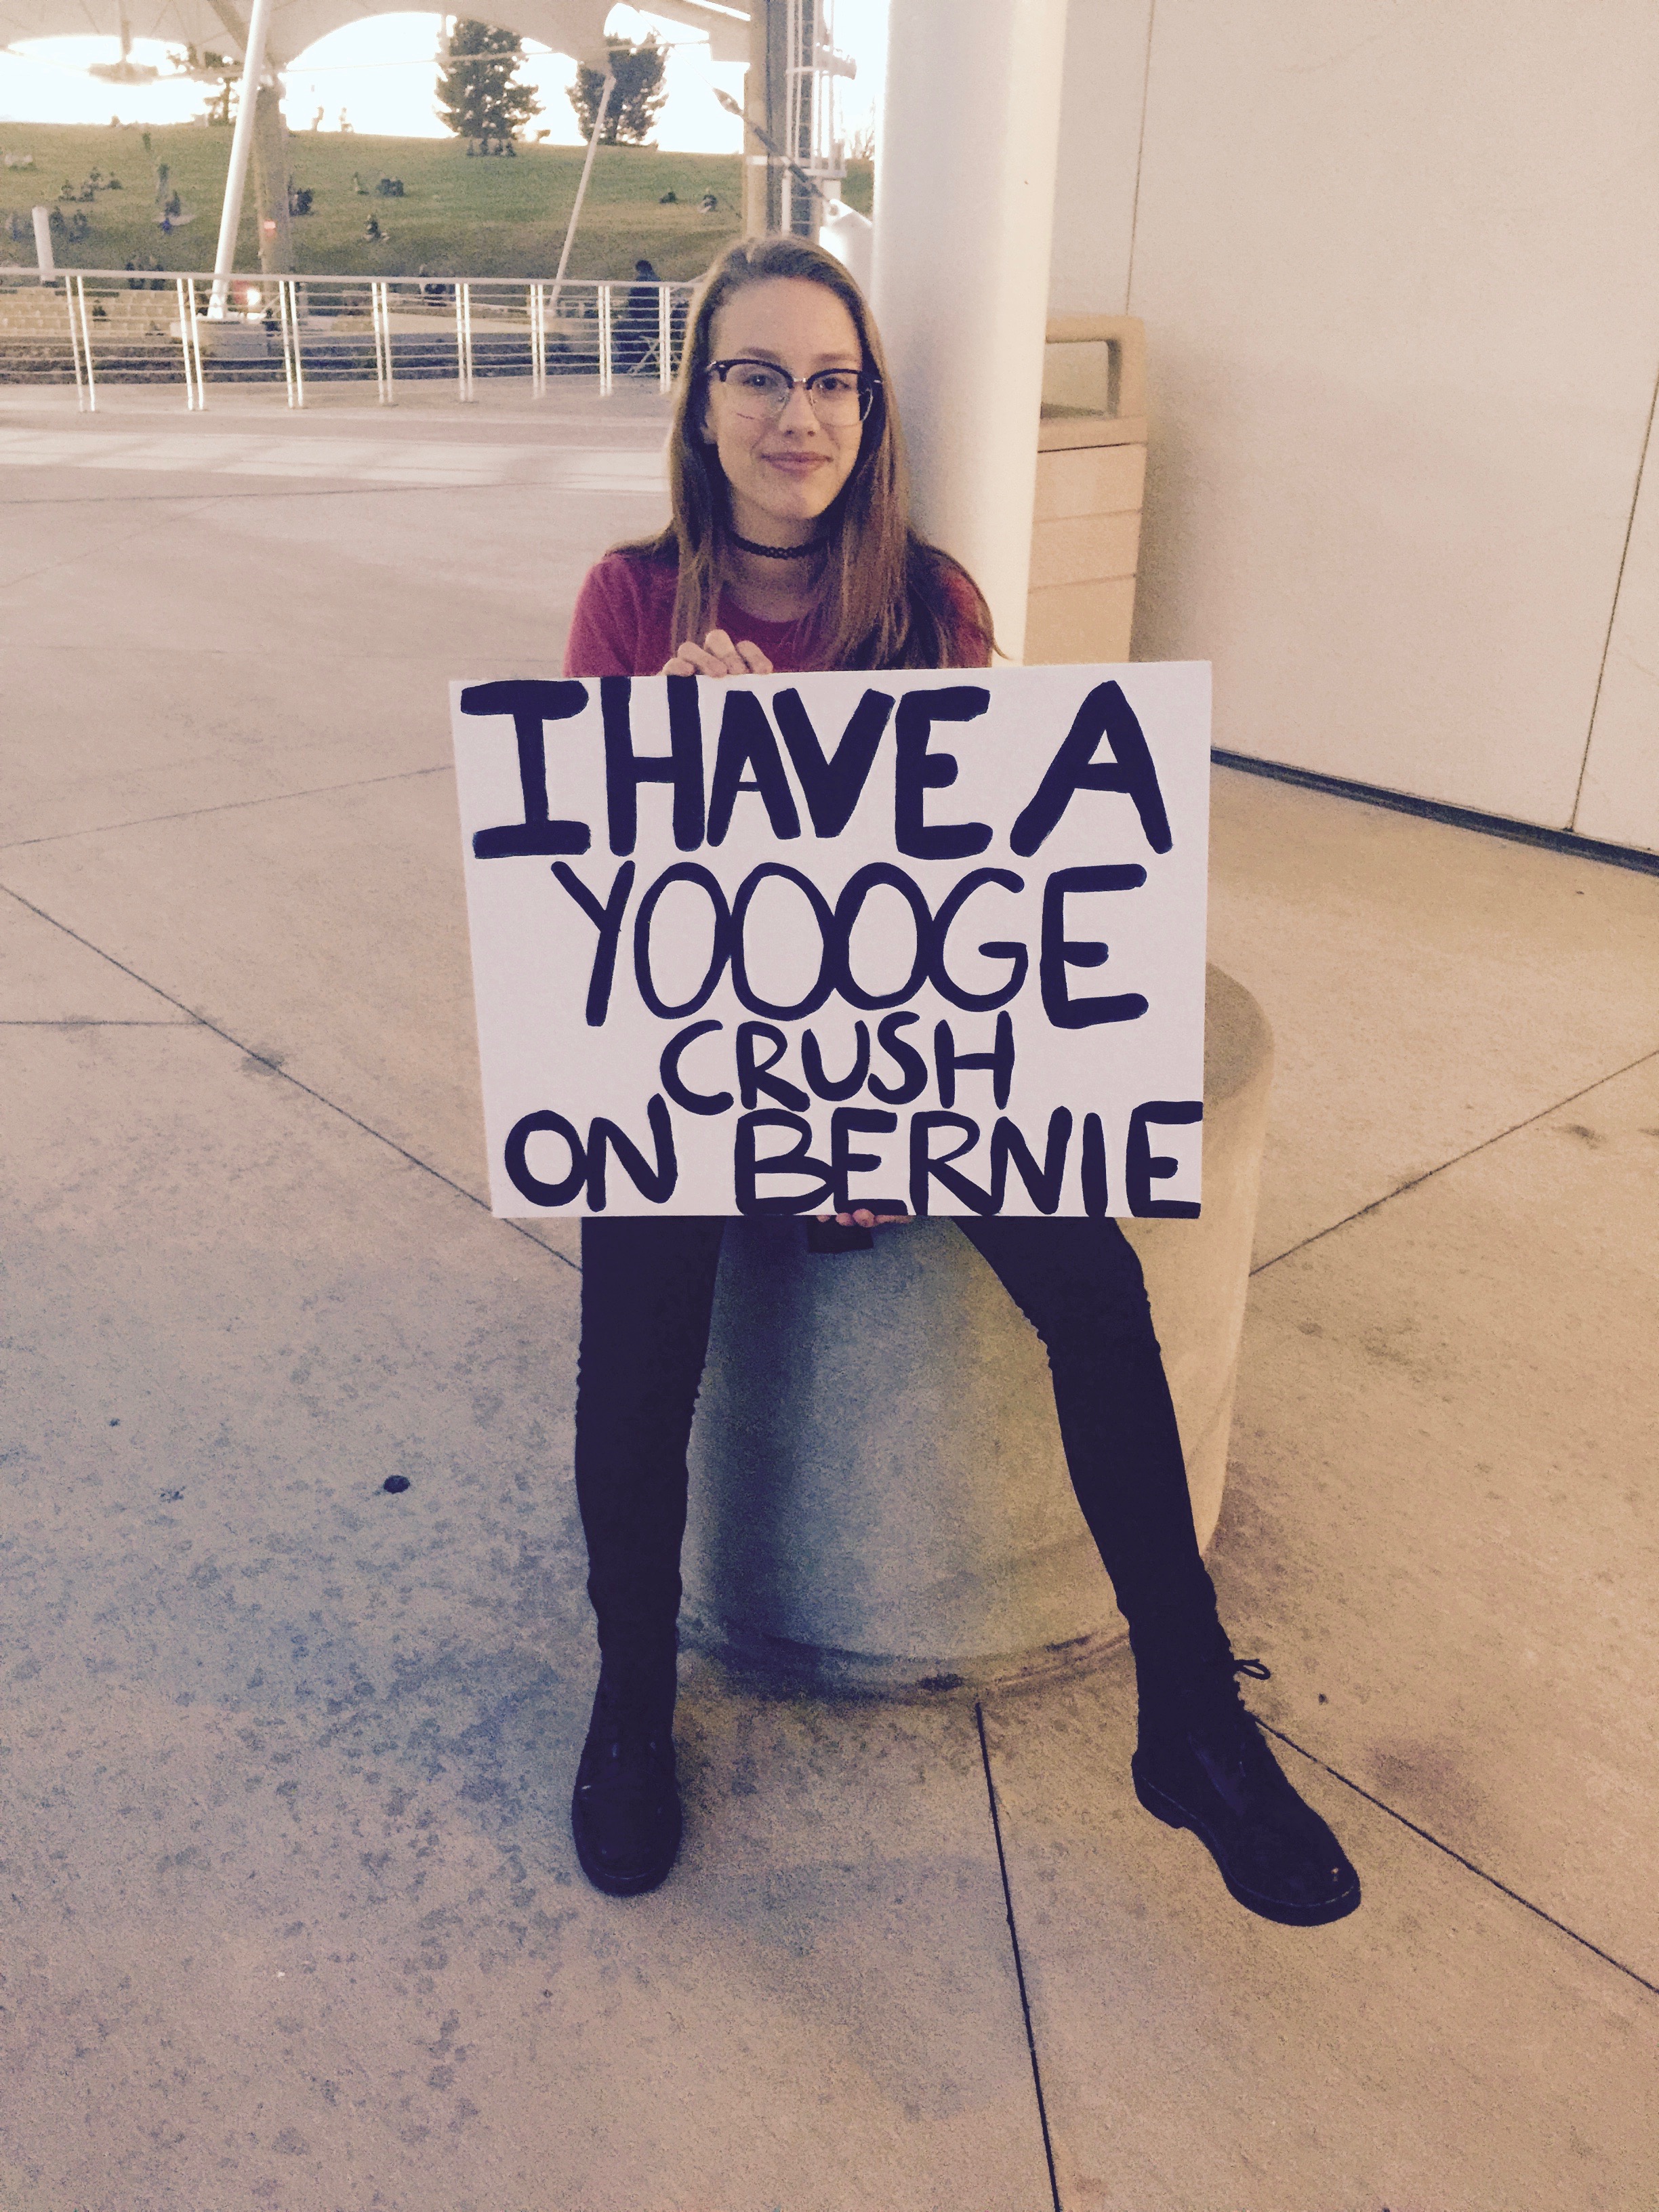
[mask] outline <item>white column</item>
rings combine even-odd
[[[210,319],[222,319],[229,278],[233,271],[244,189],[253,139],[258,88],[264,75],[268,31],[273,0],[252,0],[240,82],[240,94],[232,145],[215,267],[215,276],[208,311]]]
[[[33,206],[32,214],[40,279],[42,283],[51,281],[55,272],[55,261],[50,228],[50,208],[46,204]]]
[[[1003,650],[1022,657],[1028,587],[1066,11],[1066,0],[891,0],[886,82],[878,152],[872,302],[894,375],[915,477],[917,526],[968,566],[988,599]]]

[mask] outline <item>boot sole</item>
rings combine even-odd
[[[678,1854],[683,1836],[683,1822],[676,1823],[672,1845],[660,1866],[648,1868],[633,1875],[619,1875],[607,1870],[589,1857],[573,1814],[572,1837],[578,1862],[586,1878],[597,1891],[613,1897],[626,1898],[646,1894],[661,1886],[672,1871]]]
[[[1351,1914],[1362,1901],[1358,1877],[1324,1905],[1304,1906],[1288,1905],[1249,1890],[1230,1875],[1221,1850],[1212,1832],[1152,1784],[1146,1783],[1131,1765],[1136,1796],[1144,1808],[1168,1827],[1192,1832],[1210,1854],[1230,1894],[1248,1911],[1279,1924],[1306,1927],[1328,1924]]]

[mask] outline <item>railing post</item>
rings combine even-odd
[[[193,408],[193,384],[190,350],[190,323],[185,301],[185,279],[180,276],[176,281],[175,289],[186,397],[185,402],[187,412]]]
[[[305,400],[297,288],[292,277],[278,277],[279,319],[282,334],[288,404],[291,409],[304,409]]]
[[[532,283],[529,288],[529,303],[531,331],[532,398],[541,398],[546,394],[546,306],[544,288],[538,283]]]
[[[394,391],[388,283],[383,279],[371,282],[371,309],[375,345],[377,386],[380,404],[389,406],[396,404]]]
[[[176,281],[181,344],[184,358],[187,411],[199,411],[205,408],[205,402],[196,302],[196,284],[194,277],[180,276]]]
[[[659,389],[665,393],[671,390],[672,380],[672,318],[671,289],[667,284],[659,286]]]
[[[88,316],[87,313],[84,276],[77,273],[75,281],[78,307],[82,345],[85,356],[87,382],[87,411],[96,412],[97,404],[94,368]]]
[[[458,400],[464,404],[473,400],[473,372],[471,289],[470,283],[458,281],[456,287],[458,372]]]
[[[204,368],[200,335],[201,317],[197,313],[195,279],[191,278],[189,283],[189,297],[191,311],[190,326],[191,348],[195,372],[198,411],[204,411],[206,405]]]
[[[64,277],[64,295],[71,348],[71,353],[77,393],[77,412],[86,412],[86,403],[79,332],[77,329],[74,291],[74,277],[66,271]]]
[[[611,288],[608,282],[599,284],[599,397],[610,396],[613,389]]]

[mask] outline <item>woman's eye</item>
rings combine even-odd
[[[835,395],[847,394],[858,390],[858,380],[856,375],[848,372],[830,372],[814,380],[819,390]]]
[[[742,372],[738,380],[742,387],[755,391],[771,391],[778,388],[778,378],[764,369],[748,369]]]

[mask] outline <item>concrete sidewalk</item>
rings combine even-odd
[[[1650,1895],[1656,1836],[1655,1252],[1659,1225],[1659,880],[1218,770],[1212,954],[1260,996],[1278,1032],[1278,1092],[1229,1492],[1212,1560],[1234,1643],[1274,1668],[1251,1699],[1362,1870],[1364,1906],[1332,1929],[1278,1929],[1235,1907],[1200,1846],[1147,1819],[1128,1787],[1133,1695],[1127,1665],[985,1705],[982,1745],[973,1705],[768,1699],[690,1659],[680,1717],[689,1836],[670,1884],[629,1905],[597,1897],[574,1868],[565,1812],[594,1672],[568,1454],[578,1281],[569,1229],[487,1215],[444,684],[557,670],[570,600],[598,550],[659,520],[659,401],[481,390],[477,410],[428,389],[392,413],[343,399],[292,420],[271,392],[228,393],[199,421],[152,392],[79,419],[58,394],[0,404],[4,700],[0,998],[6,1140],[0,1771],[8,1939],[0,1960],[0,2207],[58,2212],[1632,2212],[1659,2203],[1659,1942]],[[987,1778],[1001,1818],[1018,1972]]]

